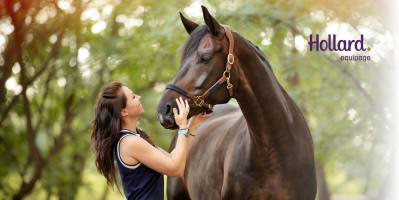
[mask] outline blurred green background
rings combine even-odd
[[[366,199],[382,199],[391,183],[393,155],[394,150],[390,144],[393,140],[394,119],[398,119],[394,104],[398,97],[394,95],[395,77],[398,73],[393,64],[393,37],[390,25],[387,21],[389,14],[380,11],[391,7],[386,1],[358,0],[334,0],[326,1],[308,0],[288,1],[284,0],[252,1],[170,1],[150,0],[144,1],[112,0],[0,0],[0,199],[123,199],[116,189],[107,187],[105,180],[96,170],[89,142],[90,128],[95,100],[101,87],[113,80],[121,81],[142,97],[145,113],[139,124],[163,149],[168,149],[173,132],[162,128],[156,118],[156,107],[166,84],[172,80],[179,66],[182,48],[188,37],[178,17],[178,11],[182,11],[187,17],[199,23],[203,23],[200,5],[206,5],[217,19],[257,45],[265,52],[279,81],[302,109],[310,127],[314,141],[320,200]],[[359,39],[361,34],[365,35],[366,44],[372,49],[366,54],[371,56],[371,62],[347,62],[337,61],[340,54],[333,52],[310,52],[307,43],[310,33],[321,35],[323,39],[329,33],[344,39]]]

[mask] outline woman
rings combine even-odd
[[[96,155],[96,166],[99,171],[106,179],[109,185],[116,184],[114,159],[116,160],[125,195],[127,199],[163,199],[163,187],[164,185],[163,174],[169,176],[182,176],[184,171],[187,154],[196,129],[208,116],[202,114],[194,117],[187,124],[187,116],[189,112],[189,106],[186,99],[184,102],[181,97],[176,100],[179,109],[173,108],[174,117],[176,122],[179,127],[177,142],[175,147],[171,153],[166,152],[156,146],[144,131],[137,127],[137,123],[140,117],[144,112],[143,108],[140,102],[141,97],[134,93],[127,87],[118,82],[113,82],[103,88],[97,100],[95,107],[95,116],[91,138]]]

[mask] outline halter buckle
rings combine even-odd
[[[234,55],[231,53],[229,53],[227,57],[227,60],[230,65],[234,64]]]
[[[231,89],[233,87],[233,83],[232,85],[229,81],[227,84],[227,89]]]

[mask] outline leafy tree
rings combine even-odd
[[[94,103],[101,86],[113,80],[121,81],[143,97],[143,102],[146,112],[139,125],[151,135],[162,148],[167,149],[173,132],[162,128],[156,118],[156,106],[166,83],[172,80],[179,66],[181,50],[187,35],[178,18],[178,11],[182,11],[195,21],[202,23],[202,16],[197,14],[201,4],[196,1],[150,1],[40,0],[2,0],[0,4],[0,156],[0,199],[53,199],[103,199],[120,197],[118,192],[107,187],[104,180],[95,169],[89,138]],[[315,146],[320,185],[319,199],[329,199],[331,194],[363,194],[367,196],[383,196],[383,190],[389,180],[393,149],[386,146],[395,137],[393,120],[398,116],[394,106],[397,96],[394,92],[394,76],[397,71],[394,67],[392,46],[386,45],[393,40],[392,30],[374,1],[328,1],[300,0],[292,2],[279,0],[265,1],[235,1],[229,2],[214,0],[204,3],[220,21],[256,44],[263,50],[273,67],[274,72],[281,83],[300,106],[310,126]],[[337,60],[340,55],[335,52],[310,52],[306,42],[311,34],[339,34],[350,33],[356,40],[362,32],[371,51],[365,53],[373,58],[371,62],[345,62]]]

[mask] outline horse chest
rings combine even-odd
[[[215,136],[211,138],[205,135],[202,137],[208,137],[208,140],[200,141],[193,146],[194,151],[190,152],[187,165],[185,180],[191,199],[278,199],[280,200],[289,199],[287,186],[283,183],[281,174],[272,167],[269,159],[264,157],[252,163],[250,143],[247,131],[236,132]],[[261,161],[264,164],[258,165]],[[257,166],[252,164],[257,162]]]
[[[186,185],[192,199],[221,199],[223,187],[227,184],[225,179],[226,175],[230,174],[231,166],[238,166],[239,168],[244,167],[246,163],[245,159],[248,150],[246,140],[249,139],[245,131],[241,132],[234,131],[229,133],[227,132],[220,133],[211,137],[204,135],[201,137],[208,137],[207,139],[203,138],[203,142],[200,138],[197,144],[194,144],[190,153],[186,167],[187,169],[185,178],[186,182]],[[233,180],[233,181],[243,183],[246,181]],[[247,177],[236,177],[242,179]],[[245,186],[240,187],[245,189]],[[249,191],[243,192],[248,193]]]

